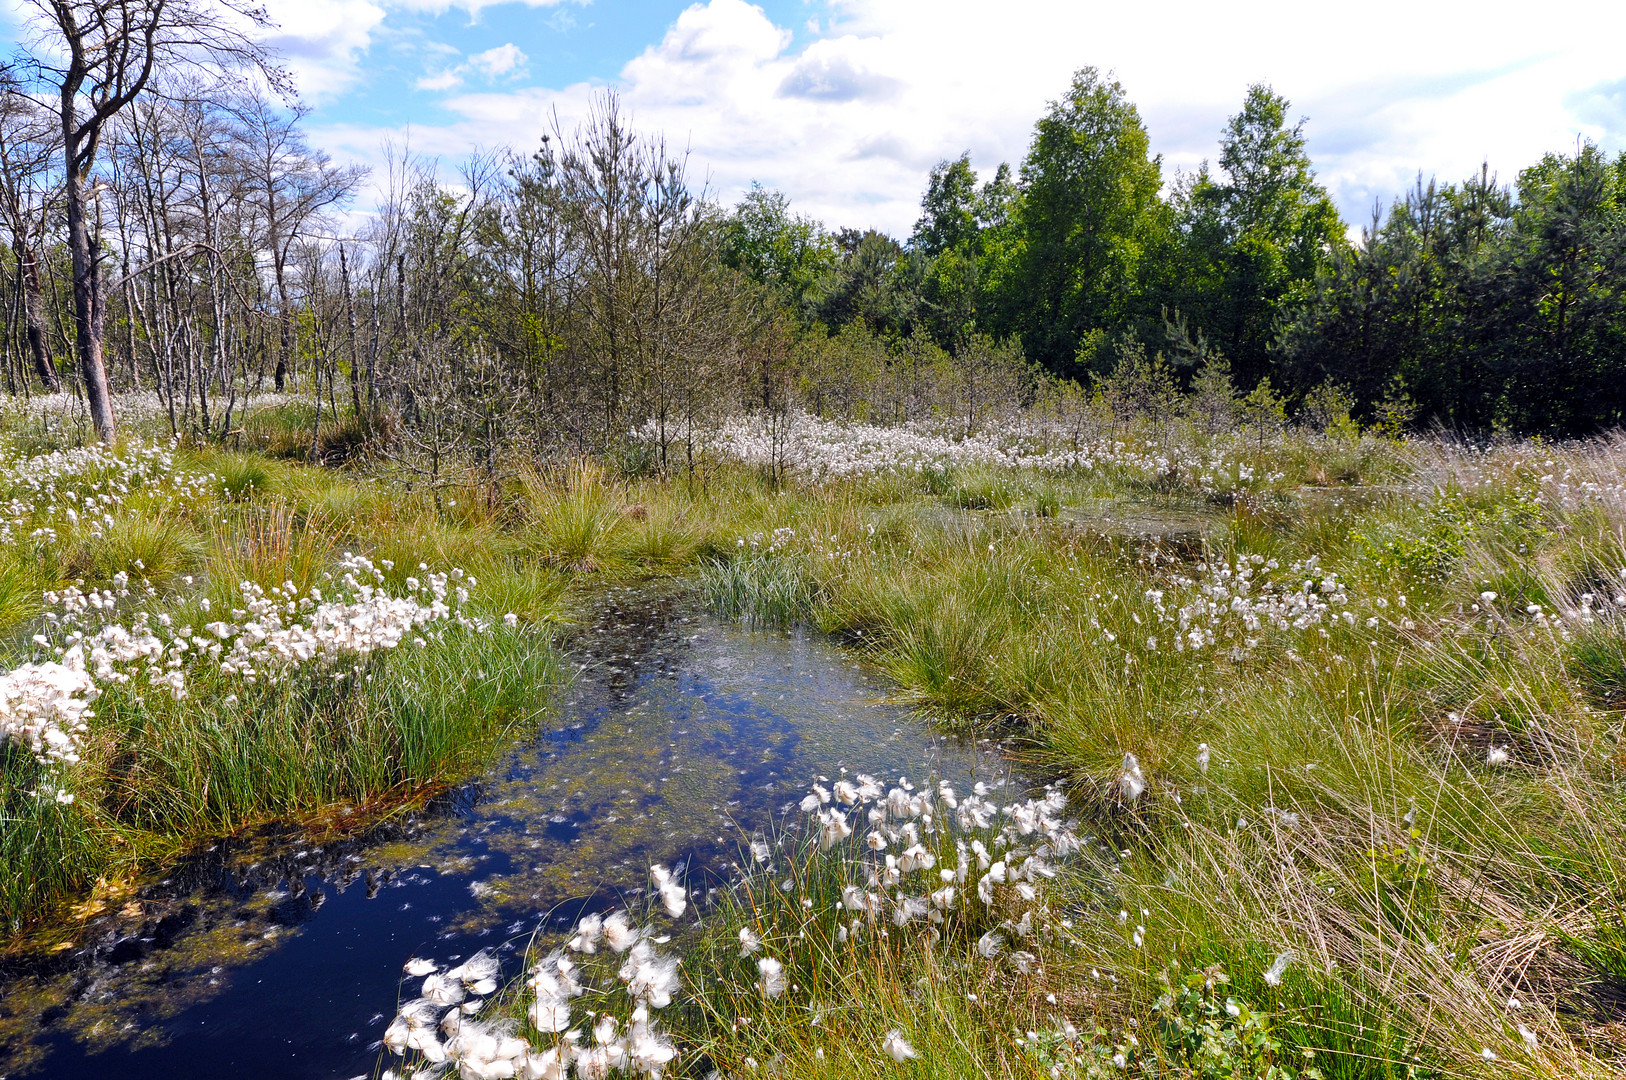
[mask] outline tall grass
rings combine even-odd
[[[13,663],[42,655],[28,637],[41,624],[42,598],[53,589],[106,589],[196,632],[215,619],[239,620],[243,583],[262,589],[328,590],[341,553],[353,549],[397,561],[389,579],[397,586],[424,564],[442,572],[460,566],[480,576],[468,606],[494,626],[487,634],[457,628],[376,657],[358,671],[302,668],[247,682],[197,666],[181,700],[143,678],[104,683],[80,762],[63,775],[45,771],[20,745],[0,745],[0,922],[15,933],[35,926],[48,940],[72,928],[37,920],[106,882],[117,882],[201,840],[267,819],[319,817],[336,804],[366,810],[419,801],[446,784],[480,771],[511,732],[545,705],[549,689],[563,678],[549,628],[562,619],[569,581],[554,571],[519,565],[490,520],[461,521],[437,514],[430,498],[389,490],[384,483],[246,454],[183,451],[175,457],[176,483],[142,481],[103,513],[85,508],[71,521],[31,489],[20,493],[56,535],[13,525],[15,541],[0,548],[0,630],[14,636]],[[85,496],[118,489],[119,474],[90,470],[60,481]],[[72,803],[50,797],[64,783]]]
[[[357,803],[421,789],[477,768],[509,725],[533,715],[543,703],[535,692],[558,675],[552,658],[517,631],[491,634],[451,632],[441,648],[402,649],[379,659],[360,674],[337,678],[330,671],[260,683],[231,700],[204,687],[181,702],[160,694],[108,694],[101,708],[117,718],[116,726],[104,726],[94,751],[105,788],[100,802],[117,825],[147,832],[192,835],[230,829],[271,814],[308,810],[343,801]]]
[[[1301,446],[1269,466],[1321,483],[1358,471],[1390,483],[1382,492],[1238,502],[1227,527],[1195,554],[1049,521],[985,513],[1015,504],[1016,478],[938,484],[967,517],[933,511],[929,491],[886,507],[787,514],[778,524],[799,537],[771,553],[749,551],[704,572],[718,610],[777,623],[801,618],[840,632],[898,679],[900,696],[948,721],[1021,736],[1037,764],[1069,774],[1117,865],[1097,903],[1147,913],[1145,945],[1127,952],[1115,920],[1094,918],[1093,962],[1120,980],[1099,1008],[1118,1023],[1154,1024],[1172,972],[1222,968],[1236,991],[1272,1012],[1277,1036],[1327,1076],[1609,1076],[1619,1068],[1626,1046],[1618,1037],[1626,820],[1620,780],[1626,579],[1620,489],[1626,465],[1617,445],[1477,451],[1399,447],[1400,466],[1355,460],[1322,459]],[[1285,564],[1311,556],[1352,584],[1348,611],[1301,630],[1246,632],[1197,649],[1172,648],[1179,621],[1159,622],[1158,594],[1194,601],[1198,565],[1255,556]],[[1111,494],[1094,478],[1053,482],[1062,503]],[[1125,754],[1134,754],[1149,787],[1130,799],[1120,783]],[[794,1054],[794,1075],[824,1075],[825,1065]],[[1287,974],[1271,984],[1262,975],[1278,956],[1290,955]],[[920,976],[910,971],[881,980],[895,993]],[[984,1067],[1003,1059],[984,1045]]]
[[[830,897],[814,868],[735,895],[711,922],[691,1038],[725,1075],[901,1075],[1088,1076],[1556,1077],[1617,1075],[1626,1059],[1626,790],[1626,615],[1626,444],[1465,446],[1294,436],[1248,453],[1260,483],[1220,492],[1192,468],[1157,473],[1111,461],[1054,475],[953,468],[770,488],[750,468],[723,468],[702,488],[614,476],[591,464],[529,474],[498,494],[408,492],[354,475],[275,463],[251,486],[252,462],[221,465],[209,502],[116,524],[105,545],[75,532],[60,547],[15,545],[0,562],[0,624],[25,631],[41,590],[139,565],[166,579],[179,613],[240,580],[314,582],[346,548],[391,560],[394,584],[427,565],[461,565],[482,579],[471,607],[517,626],[488,639],[390,655],[365,682],[264,687],[252,708],[110,697],[84,797],[70,807],[23,798],[36,779],[14,757],[5,766],[3,854],[27,872],[0,886],[8,918],[47,897],[78,893],[140,852],[256,818],[430,786],[477,763],[553,673],[542,628],[565,618],[573,591],[588,580],[694,569],[718,612],[762,625],[809,624],[836,634],[896,679],[898,699],[963,731],[1004,735],[1031,768],[1065,778],[1097,862],[1064,873],[1050,902],[1073,923],[1072,941],[1043,954],[1042,980],[991,976],[962,937],[851,956],[817,919]],[[741,927],[774,928],[793,980],[827,1006],[818,1013],[762,1000],[728,938]],[[1079,508],[1155,498],[1160,517],[1201,517],[1200,541],[1167,544],[1094,525]],[[1317,597],[1316,618],[1249,625],[1234,601],[1262,597],[1267,576],[1281,599]],[[1064,1019],[1078,1026],[1093,1058],[1060,1060],[1050,1038]],[[878,1043],[896,1027],[922,1053],[895,1067]],[[1200,1048],[1245,1039],[1274,1049],[1210,1060]],[[1154,452],[1200,460],[1202,448],[1160,444]]]

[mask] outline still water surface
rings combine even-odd
[[[33,1077],[139,1080],[210,1075],[287,1080],[338,1080],[374,1072],[380,1035],[401,994],[401,963],[413,955],[449,960],[489,946],[505,957],[504,977],[518,974],[518,952],[540,922],[568,925],[585,906],[607,907],[644,886],[650,862],[682,863],[698,892],[717,882],[745,836],[788,813],[815,775],[863,770],[884,777],[940,775],[959,781],[1005,773],[994,750],[946,741],[895,707],[882,704],[886,684],[824,638],[802,634],[754,633],[709,617],[684,585],[608,591],[588,610],[571,650],[580,674],[527,737],[488,774],[422,813],[323,848],[271,832],[235,839],[187,862],[122,906],[90,948],[55,957],[55,967],[0,974],[0,1080]]]

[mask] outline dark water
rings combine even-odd
[[[992,751],[943,741],[898,710],[878,703],[887,687],[829,642],[811,636],[748,632],[705,616],[692,593],[672,587],[604,593],[577,634],[574,657],[583,670],[530,737],[487,776],[420,814],[322,848],[273,831],[235,839],[189,861],[98,919],[93,943],[0,977],[0,1077],[136,1079],[211,1075],[322,1080],[370,1074],[379,1059],[373,1045],[400,996],[403,961],[414,955],[449,960],[489,946],[505,956],[508,977],[533,930],[569,924],[584,906],[605,907],[643,888],[650,862],[682,863],[693,890],[715,887],[745,835],[780,819],[817,775],[836,776],[843,767],[884,777],[941,775],[958,780],[1004,773]]]

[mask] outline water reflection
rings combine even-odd
[[[823,639],[803,635],[751,634],[703,615],[692,591],[678,585],[604,592],[590,611],[571,648],[582,671],[532,736],[491,773],[422,813],[319,848],[274,829],[218,845],[97,918],[93,942],[32,970],[0,976],[0,1077],[163,1077],[228,1069],[235,1077],[330,1078],[369,1073],[377,1057],[369,1048],[397,1002],[401,962],[413,954],[452,959],[481,947],[515,951],[541,920],[572,921],[584,905],[601,906],[642,889],[651,861],[682,862],[695,885],[727,867],[743,830],[760,829],[791,809],[812,776],[848,770],[919,778],[931,771],[961,781],[1001,770],[992,752],[936,739],[919,723],[876,701],[886,690],[873,675]]]

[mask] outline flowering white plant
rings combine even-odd
[[[27,746],[43,764],[73,764],[79,760],[79,739],[86,729],[86,721],[93,715],[88,708],[99,692],[84,666],[82,650],[76,645],[67,650],[60,661],[48,661],[22,664],[0,677],[0,743],[15,741]]]
[[[435,1076],[450,1065],[464,1078],[520,1077],[529,1080],[562,1080],[571,1073],[582,1080],[602,1080],[614,1071],[658,1079],[677,1056],[677,1048],[659,1028],[653,1014],[670,1006],[681,987],[678,958],[659,950],[670,938],[637,926],[626,910],[587,915],[579,921],[565,944],[534,961],[524,979],[519,1005],[537,1037],[526,1037],[515,1018],[479,1019],[497,985],[499,963],[493,954],[484,951],[458,967],[440,973],[431,962],[415,958],[407,963],[408,975],[424,975],[420,995],[403,1003],[385,1033],[381,1045],[408,1061],[381,1074],[390,1080]],[[674,872],[657,865],[650,871],[662,908],[670,912],[686,893]],[[575,1002],[591,997],[596,1007],[577,1014]],[[628,1008],[624,1025],[617,1004],[623,997]]]

